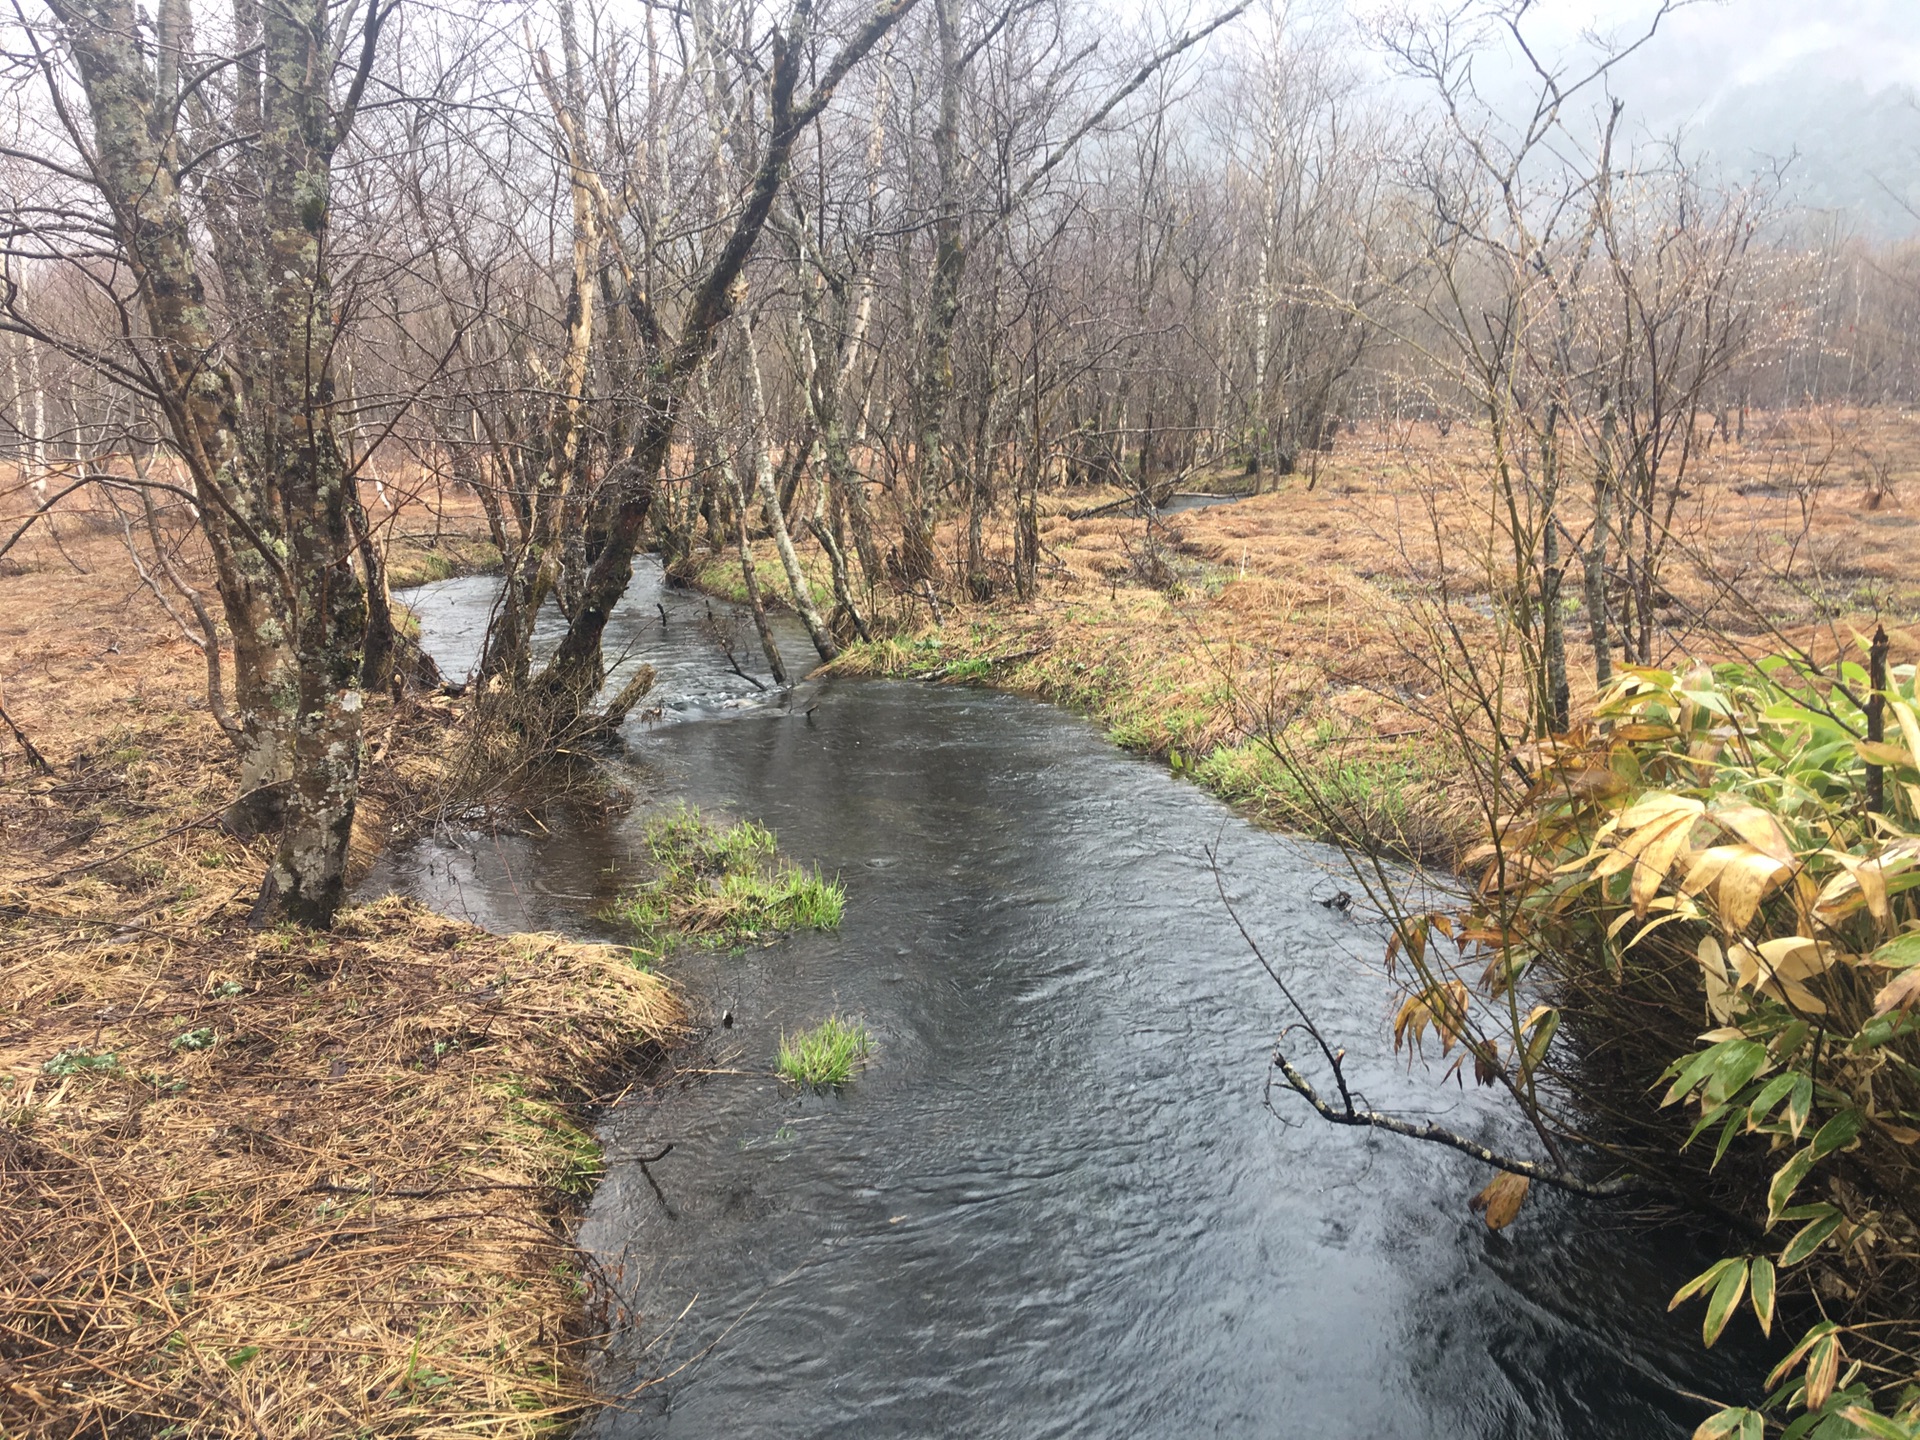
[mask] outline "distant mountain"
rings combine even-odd
[[[1843,226],[1880,241],[1920,233],[1920,108],[1913,86],[1889,85],[1871,93],[1858,83],[1833,77],[1814,56],[1761,82],[1738,86],[1721,95],[1686,132],[1685,148],[1737,176],[1793,156],[1787,170],[1786,203],[1804,211],[1841,211]]]

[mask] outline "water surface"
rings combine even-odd
[[[732,674],[698,624],[707,604],[643,575],[616,638],[662,671],[663,714],[627,737],[655,807],[680,800],[773,825],[789,855],[842,876],[849,896],[842,930],[733,955],[691,951],[672,964],[698,1015],[732,1017],[679,1080],[611,1110],[601,1128],[613,1164],[588,1213],[582,1240],[610,1267],[632,1320],[607,1357],[611,1385],[667,1375],[589,1433],[670,1437],[1685,1436],[1707,1411],[1690,1392],[1728,1396],[1753,1382],[1754,1356],[1700,1350],[1696,1317],[1664,1315],[1671,1289],[1712,1257],[1688,1239],[1603,1206],[1537,1195],[1511,1230],[1490,1235],[1465,1206],[1488,1172],[1451,1151],[1321,1123],[1283,1090],[1264,1108],[1268,1055],[1287,1014],[1221,907],[1204,849],[1218,846],[1228,892],[1375,1104],[1520,1146],[1513,1119],[1487,1096],[1445,1087],[1393,1057],[1377,931],[1321,903],[1343,884],[1333,851],[1251,828],[1203,793],[1111,747],[1085,721],[1013,696],[903,682],[834,682],[769,697]],[[424,843],[389,857],[376,879],[493,926],[596,930],[593,912],[634,876],[646,808],[603,830],[542,838]],[[878,1045],[868,1070],[837,1096],[801,1095],[769,1075],[780,1034],[836,1013],[864,1018]],[[484,582],[452,581],[419,597],[427,642],[456,670],[491,597]],[[804,638],[789,630],[790,664],[805,671]]]

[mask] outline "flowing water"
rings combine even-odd
[[[1019,697],[906,682],[833,681],[774,697],[736,677],[699,623],[708,602],[639,578],[613,641],[661,671],[662,716],[627,736],[648,794],[771,824],[787,854],[842,877],[848,898],[842,929],[737,954],[691,951],[669,962],[695,1010],[717,1024],[693,1074],[611,1109],[600,1127],[611,1165],[583,1228],[634,1318],[609,1352],[608,1383],[628,1387],[665,1375],[589,1432],[607,1437],[1429,1437],[1683,1437],[1707,1411],[1697,1397],[1750,1391],[1756,1355],[1700,1350],[1696,1315],[1663,1313],[1673,1286],[1712,1257],[1687,1238],[1608,1207],[1537,1193],[1514,1227],[1492,1235],[1465,1207],[1486,1169],[1436,1146],[1322,1124],[1283,1089],[1263,1108],[1268,1055],[1287,1012],[1223,909],[1204,850],[1217,846],[1226,891],[1375,1105],[1524,1145],[1501,1106],[1394,1060],[1377,928],[1324,902],[1342,887],[1336,853],[1248,826],[1202,792],[1112,747],[1086,722]],[[607,828],[548,837],[420,843],[389,855],[374,881],[492,926],[605,933],[593,913],[637,875],[646,806]],[[864,1018],[877,1043],[869,1068],[838,1095],[801,1095],[769,1075],[781,1033],[836,1013]],[[470,664],[492,585],[460,579],[414,593],[426,640],[450,672]],[[805,672],[804,637],[787,632],[791,668]]]

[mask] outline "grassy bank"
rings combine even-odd
[[[392,589],[403,589],[463,575],[490,573],[499,569],[501,562],[499,551],[484,533],[467,529],[436,535],[429,533],[397,536],[389,546],[386,557],[388,583]]]
[[[227,747],[204,709],[204,664],[133,575],[117,536],[67,520],[58,536],[10,555],[0,629],[2,703],[51,768],[31,767],[13,738],[0,743],[0,1433],[27,1435],[544,1434],[588,1404],[586,1284],[571,1228],[599,1167],[586,1116],[595,1096],[675,1032],[673,996],[622,947],[585,946],[542,935],[496,936],[392,900],[348,912],[334,933],[249,930],[245,916],[267,856],[216,827],[232,783]],[[455,758],[459,732],[446,700],[397,708],[381,696],[369,700],[367,792],[355,844],[363,863]],[[396,585],[484,563],[487,546],[473,537],[394,549]]]

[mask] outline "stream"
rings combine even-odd
[[[1255,828],[1158,765],[1117,751],[1088,722],[1019,696],[908,682],[834,680],[764,694],[733,673],[702,623],[709,601],[664,585],[648,567],[609,632],[609,652],[656,665],[660,718],[627,728],[644,802],[621,820],[563,834],[423,840],[384,855],[365,893],[401,892],[494,929],[554,929],[618,939],[594,913],[645,870],[639,836],[649,815],[680,801],[770,825],[791,857],[840,876],[848,894],[843,927],[736,954],[689,949],[668,962],[696,1017],[716,1024],[685,1075],[611,1108],[599,1127],[610,1163],[581,1234],[613,1276],[630,1323],[609,1345],[606,1383],[639,1393],[586,1428],[595,1437],[1408,1437],[1679,1437],[1708,1413],[1697,1395],[1748,1397],[1767,1361],[1757,1336],[1702,1350],[1697,1307],[1664,1313],[1674,1287],[1716,1257],[1711,1245],[1618,1208],[1536,1192],[1513,1227],[1494,1235],[1466,1207],[1486,1168],[1436,1146],[1323,1124],[1284,1089],[1262,1105],[1272,1039],[1289,1016],[1222,907],[1204,849],[1216,844],[1227,893],[1374,1105],[1524,1148],[1511,1112],[1394,1055],[1380,928],[1326,903],[1343,884],[1337,851]],[[868,1067],[838,1095],[801,1094],[770,1076],[780,1034],[835,1014],[863,1017],[877,1045]],[[496,582],[469,577],[409,594],[426,643],[450,675],[471,666]],[[792,671],[805,674],[812,656],[798,627],[782,628]]]

